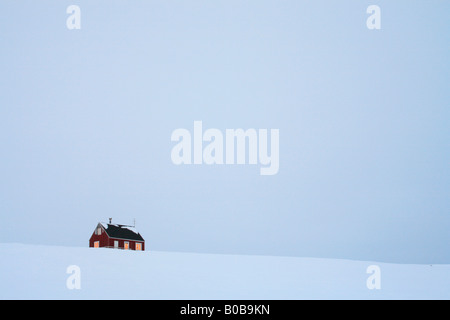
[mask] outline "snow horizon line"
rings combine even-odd
[[[120,252],[132,252],[138,254],[164,253],[171,254],[192,254],[205,256],[206,255],[228,256],[251,257],[257,258],[258,257],[265,257],[269,258],[271,257],[291,259],[321,260],[346,261],[366,263],[371,263],[397,265],[438,266],[450,266],[450,263],[407,263],[384,261],[369,259],[361,259],[333,257],[304,256],[288,255],[277,255],[244,253],[227,253],[191,251],[163,250],[149,250],[143,251],[123,250],[108,248],[93,248],[81,246],[56,244],[43,244],[19,242],[0,242],[0,246],[5,245],[18,245],[27,246],[50,247],[85,249],[93,250],[104,249],[103,251]]]

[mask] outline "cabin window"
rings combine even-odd
[[[124,242],[124,249],[127,250],[129,249],[129,242]]]
[[[114,241],[114,248],[118,248],[119,246],[119,241]]]
[[[98,227],[97,230],[97,235],[101,235],[101,227]]]
[[[99,241],[95,241],[94,244],[94,248],[99,248]]]
[[[142,250],[142,246],[141,243],[136,243],[136,249],[137,251],[141,251]]]

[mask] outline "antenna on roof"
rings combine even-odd
[[[113,223],[112,222],[112,218],[109,218],[109,224]]]
[[[135,218],[133,219],[134,227],[136,226],[136,219]]]

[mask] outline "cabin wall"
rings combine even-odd
[[[119,249],[124,249],[125,245],[125,242],[129,242],[129,250],[135,250],[136,248],[136,243],[141,243],[142,245],[142,251],[146,250],[145,249],[145,242],[138,241],[134,240],[129,240],[119,239],[109,238],[108,245],[108,246],[113,247],[114,247],[114,242],[116,241],[120,242],[118,244]]]
[[[94,242],[99,241],[99,246],[101,247],[105,247],[109,245],[109,238],[105,231],[103,229],[102,232],[100,235],[96,235],[95,232],[92,235],[89,241],[89,247],[94,247]]]

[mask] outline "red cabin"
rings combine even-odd
[[[119,249],[130,250],[145,251],[145,241],[139,233],[134,226],[114,224],[110,223],[106,223],[100,222],[95,229],[89,241],[89,247],[100,248],[100,247],[107,248],[114,248]]]

